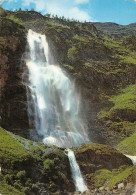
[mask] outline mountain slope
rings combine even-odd
[[[96,22],[98,23],[94,23],[94,25],[98,30],[100,35],[104,36],[108,36],[116,39],[121,39],[129,36],[133,36],[136,35],[136,23],[131,24],[127,25],[121,25],[114,23],[106,22],[108,23],[102,23]]]

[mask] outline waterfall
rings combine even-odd
[[[65,147],[78,146],[84,143],[89,142],[86,125],[83,121],[83,117],[81,112],[80,103],[80,97],[75,88],[74,84],[72,84],[70,80],[61,68],[57,65],[52,64],[52,58],[50,52],[49,46],[45,35],[41,35],[30,30],[29,29],[27,37],[29,48],[29,54],[26,60],[27,65],[29,73],[29,83],[27,87],[28,107],[28,112],[31,129],[31,135],[33,139],[37,141],[41,141],[47,145],[55,145],[59,147]],[[73,151],[68,148],[68,156],[74,181],[77,190],[83,192],[87,190],[87,188],[85,184],[78,165],[75,158]]]
[[[89,141],[87,133],[87,129],[83,121],[83,117],[81,112],[80,103],[80,95],[76,91],[74,84],[70,80],[62,69],[57,65],[52,64],[52,58],[50,52],[49,46],[45,35],[41,35],[30,30],[29,29],[27,37],[30,53],[29,51],[29,56],[26,61],[27,66],[29,71],[28,98],[28,113],[30,121],[31,131],[31,135],[35,141],[41,141],[48,145],[55,145],[59,147],[65,147],[78,146]]]
[[[135,167],[136,165],[136,156],[129,155],[123,154],[130,159],[131,159],[132,162]]]
[[[76,188],[76,190],[82,192],[82,193],[88,190],[87,186],[86,186],[83,178],[79,167],[76,161],[76,159],[74,153],[71,149],[67,149],[66,151],[68,152],[68,156],[71,168],[73,178]]]

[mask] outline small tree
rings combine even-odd
[[[48,18],[50,18],[51,14],[45,14],[44,16]]]

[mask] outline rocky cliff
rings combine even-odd
[[[23,77],[24,69],[23,54],[25,50],[26,44],[26,31],[24,27],[14,22],[13,21],[3,17],[1,17],[0,20],[0,106],[0,122],[1,126],[6,127],[4,128],[10,129],[15,133],[27,137],[28,121],[27,115],[26,92],[25,86],[23,84]]]

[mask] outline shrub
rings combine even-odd
[[[19,171],[17,174],[17,178],[21,181],[21,183],[25,181],[26,177],[26,171],[24,169],[23,171]]]
[[[73,46],[68,50],[68,54],[67,55],[70,61],[73,62],[75,61],[77,53],[78,53],[77,48],[74,46]]]
[[[5,176],[6,183],[11,185],[13,180],[13,175],[8,174],[6,175]]]
[[[20,182],[18,181],[17,180],[14,184],[14,187],[19,190],[23,189],[22,188],[22,186]]]
[[[54,163],[54,161],[50,159],[46,159],[43,163],[44,167],[45,170],[49,170],[53,167]]]

